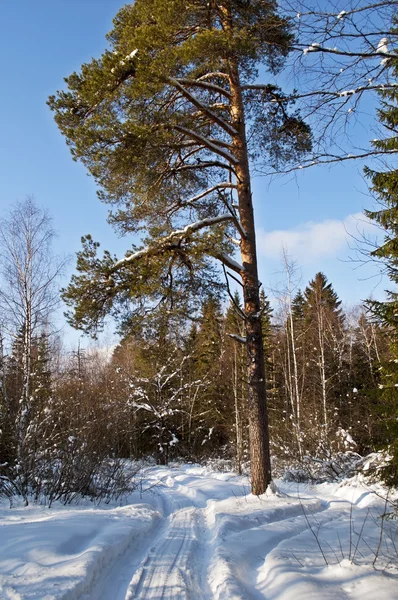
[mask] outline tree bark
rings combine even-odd
[[[244,301],[244,311],[246,318],[248,401],[251,475],[251,488],[253,494],[259,495],[264,493],[271,481],[271,468],[269,446],[268,415],[266,401],[266,389],[265,368],[259,294],[260,284],[258,275],[254,216],[248,158],[243,101],[238,66],[232,59],[229,63],[229,72],[231,96],[231,115],[232,123],[237,132],[233,140],[234,156],[239,160],[235,167],[237,182],[237,190],[240,220],[245,236],[241,238],[240,247],[243,269],[242,278]]]

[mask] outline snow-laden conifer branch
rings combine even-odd
[[[230,106],[226,104],[221,102],[216,102],[208,106],[212,110],[216,109],[217,110],[229,110]]]
[[[209,139],[193,130],[183,127],[179,125],[173,125],[174,129],[182,133],[188,137],[197,141],[211,151],[226,159],[229,162],[235,165],[239,163],[237,160],[232,154]]]
[[[236,136],[237,132],[233,126],[226,121],[221,117],[212,111],[205,105],[201,101],[182,85],[180,84],[178,80],[173,78],[169,78],[168,81],[181,92],[182,95],[198,109],[204,114],[210,118],[214,124],[216,124],[233,137]]]
[[[231,95],[230,92],[222,87],[212,83],[209,83],[200,79],[195,80],[191,79],[179,78],[176,80],[181,84],[188,87],[198,87],[206,90],[215,92],[224,95],[226,98],[231,99]]]
[[[239,336],[241,335],[231,333],[227,333],[227,336],[236,341],[242,344],[247,344],[247,338],[245,337]]]
[[[197,81],[201,81],[209,79],[224,79],[228,81],[229,83],[229,75],[225,73],[221,72],[209,72],[197,78]]]
[[[221,263],[232,270],[240,275],[245,271],[244,267],[236,261],[231,257],[224,253],[219,253],[214,256],[221,262]]]
[[[231,214],[222,214],[215,217],[209,217],[190,224],[179,230],[177,230],[166,236],[157,240],[152,244],[144,248],[121,259],[114,264],[110,270],[110,274],[119,270],[123,267],[132,263],[145,257],[156,256],[161,254],[167,250],[172,250],[178,247],[181,242],[189,237],[194,233],[203,229],[214,225],[232,220]]]

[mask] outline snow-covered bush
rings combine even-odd
[[[86,497],[98,503],[103,501],[108,502],[112,499],[116,499],[132,491],[136,486],[136,481],[140,466],[132,462],[119,459],[100,458],[84,452],[77,454],[65,454],[53,460],[38,460],[28,480],[26,478],[25,473],[21,474],[17,466],[7,469],[7,475],[0,475],[0,497],[8,497],[12,503],[12,497],[22,496],[29,501],[50,506],[55,500],[65,504],[77,502],[82,498]]]
[[[354,474],[361,462],[362,458],[359,454],[351,451],[341,452],[320,456],[305,456],[302,462],[287,467],[283,474],[283,478],[287,481],[293,481],[300,482],[309,481],[313,483],[319,483],[329,481],[336,481],[350,476]]]

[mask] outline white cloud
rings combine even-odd
[[[350,247],[356,246],[353,237],[360,239],[362,235],[376,235],[377,230],[373,223],[366,218],[363,213],[348,215],[344,220],[327,220],[320,222],[308,222],[290,230],[277,230],[266,232],[260,228],[257,233],[259,255],[271,258],[280,259],[283,246],[287,250],[288,254],[301,263],[309,263],[320,258],[340,256],[343,252],[348,253]]]

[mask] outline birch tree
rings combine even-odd
[[[50,218],[44,210],[37,206],[31,197],[26,200],[14,206],[10,213],[0,221],[0,266],[2,279],[0,291],[0,312],[3,316],[4,332],[9,340],[18,341],[20,348],[23,380],[15,424],[17,445],[17,460],[23,463],[24,443],[32,412],[32,405],[34,394],[31,387],[32,379],[32,350],[34,338],[48,322],[49,316],[59,302],[59,291],[55,285],[64,263],[55,259],[52,254],[51,246],[54,235]]]
[[[222,263],[227,273],[241,282],[244,295],[242,315],[245,322],[252,481],[252,493],[263,494],[271,479],[258,275],[250,165],[267,161],[275,164],[297,157],[311,147],[310,131],[295,112],[289,113],[289,103],[279,88],[268,82],[262,92],[254,94],[251,87],[259,72],[274,74],[282,67],[292,41],[289,22],[278,15],[274,2],[230,0],[137,0],[119,10],[108,38],[110,48],[66,79],[67,89],[50,98],[49,104],[75,158],[84,163],[100,187],[99,198],[114,205],[110,220],[122,234],[140,234],[141,243],[133,245],[120,260],[107,253],[98,258],[98,244],[88,236],[78,257],[77,272],[63,296],[72,309],[69,320],[77,327],[92,333],[109,312],[120,318],[134,310],[145,311],[145,298],[150,300],[150,307],[195,309],[194,301],[214,283],[214,261]],[[233,257],[235,243],[241,259]]]

